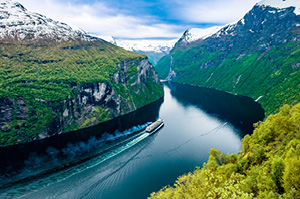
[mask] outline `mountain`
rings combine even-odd
[[[193,42],[199,40],[203,40],[212,35],[218,31],[223,27],[221,26],[214,26],[214,27],[199,29],[201,28],[191,28],[185,31],[182,36],[176,43],[178,45],[185,45]]]
[[[1,45],[0,58],[0,147],[37,140],[62,133],[89,127],[135,110],[147,104],[157,100],[163,96],[163,90],[153,67],[144,55],[127,51],[122,48],[90,35],[79,29],[75,29],[65,24],[57,22],[42,15],[28,11],[19,3],[8,0],[0,3],[0,41]]]
[[[1,12],[0,14],[1,18],[0,25],[0,38],[5,39],[27,40],[40,40],[47,39],[59,41],[65,41],[77,39],[85,40],[86,41],[95,40],[97,39],[92,37],[82,30],[78,29],[73,29],[68,25],[48,18],[42,15],[35,13],[30,12],[19,3],[8,0],[0,3],[0,8]]]
[[[124,48],[125,50],[129,50],[130,51],[144,54],[148,57],[150,62],[154,65],[156,65],[159,59],[166,55],[168,55],[170,51],[176,42],[177,41],[176,39],[168,40],[159,40],[149,39],[133,40],[104,38],[105,40]]]
[[[163,79],[167,78],[176,82],[219,89],[233,94],[237,94],[249,96],[260,102],[268,115],[275,112],[283,104],[287,103],[293,105],[300,101],[300,70],[300,5],[299,1],[291,0],[264,0],[254,6],[242,19],[235,23],[227,25],[209,36],[180,45],[182,41],[187,40],[186,35],[179,41],[171,51],[170,55],[163,57],[158,63],[156,67],[159,77]]]

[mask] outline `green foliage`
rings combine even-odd
[[[170,56],[166,55],[168,56],[165,56],[160,59],[155,67],[156,71],[158,71],[158,77],[161,79],[166,79],[169,73],[171,62]]]
[[[72,85],[80,85],[85,83],[108,82],[115,90],[119,94],[126,100],[123,101],[133,103],[129,99],[128,89],[120,84],[116,85],[111,81],[111,77],[117,70],[117,65],[124,62],[130,63],[125,72],[127,72],[128,77],[134,77],[138,74],[137,64],[147,56],[136,53],[126,51],[122,48],[101,40],[96,41],[70,41],[57,43],[53,42],[43,41],[21,42],[1,41],[0,56],[0,100],[9,100],[14,104],[12,120],[0,124],[0,146],[5,146],[14,144],[27,142],[35,139],[39,139],[38,135],[43,132],[47,132],[57,114],[63,114],[56,112],[61,108],[60,102],[67,99],[74,99],[78,91],[76,89],[72,90]],[[72,130],[84,127],[104,121],[112,117],[107,110],[97,107],[83,122],[80,127],[75,121],[71,121],[66,128],[66,130]],[[146,94],[149,94],[148,99],[153,100],[158,94],[149,90],[153,88],[158,90],[161,97],[161,85],[154,85],[150,84]],[[137,94],[135,103],[141,106],[150,102],[140,101],[141,100]]]
[[[283,180],[284,178],[284,188],[286,192],[288,192],[292,190],[292,189],[297,191],[300,197],[300,158],[299,156],[297,157],[293,157],[287,160],[286,165],[286,169],[284,173]]]
[[[203,168],[198,168],[192,173],[179,177],[173,187],[166,187],[156,193],[152,193],[150,198],[154,198],[158,199],[165,198],[244,198],[259,198],[263,199],[267,198],[271,199],[276,198],[300,198],[300,117],[300,103],[292,107],[285,105],[281,108],[279,113],[275,115],[271,115],[263,122],[259,122],[256,126],[253,135],[244,137],[243,142],[243,150],[238,154],[226,155],[212,147],[208,163],[203,165]]]
[[[170,67],[177,73],[176,77],[173,81],[187,84],[214,88],[236,94],[248,96],[257,99],[261,97],[259,101],[262,105],[267,116],[278,111],[281,104],[287,104],[296,105],[300,100],[300,69],[299,65],[300,53],[300,43],[296,42],[278,45],[265,52],[255,53],[251,54],[225,53],[216,47],[212,50],[205,41],[199,44],[195,43],[184,47],[177,46],[170,55],[163,57],[158,63],[156,67],[159,77],[163,79],[167,77]]]
[[[279,193],[283,193],[284,190],[283,189],[282,182],[283,184],[283,174],[285,165],[283,159],[279,157],[275,157],[273,160],[272,165],[272,170],[271,172],[272,178],[276,185]]]

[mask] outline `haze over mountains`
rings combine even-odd
[[[166,55],[168,55],[170,51],[173,47],[177,41],[177,39],[166,40],[162,39],[158,40],[154,39],[145,39],[141,40],[139,39],[134,40],[118,39],[114,39],[110,40],[107,40],[119,46],[124,48],[126,50],[144,54],[148,56],[150,62],[154,65],[156,65],[159,59]]]
[[[155,66],[159,60],[164,56],[169,54],[171,50],[177,42],[181,44],[186,43],[190,43],[197,40],[206,38],[210,36],[221,28],[221,26],[214,26],[209,28],[192,28],[185,31],[182,36],[178,39],[141,39],[130,40],[128,39],[116,39],[112,37],[103,37],[105,40],[124,48],[126,50],[127,50],[144,54],[148,56],[150,62]]]

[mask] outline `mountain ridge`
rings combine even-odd
[[[91,36],[81,30],[74,30],[69,26],[60,22],[56,22],[42,15],[29,12],[19,3],[12,1],[5,1],[0,4],[0,33],[0,40],[1,44],[0,55],[0,147],[30,142],[63,133],[90,127],[133,111],[159,99],[163,96],[163,88],[157,77],[154,68],[149,62],[145,55],[127,51],[122,48],[96,37]]]
[[[295,7],[289,5],[285,8],[277,8],[270,6],[256,4],[245,16],[236,23],[227,25],[214,34],[202,40],[200,39],[183,46],[177,45],[173,48],[169,56],[163,57],[158,63],[156,67],[160,78],[164,79],[166,78],[181,83],[185,83],[200,86],[215,88],[235,94],[245,95],[258,100],[266,111],[266,115],[273,113],[284,103],[290,103],[292,106],[300,100],[297,93],[299,89],[297,85],[299,72],[298,50],[300,39],[300,17],[295,12]],[[283,93],[289,85],[294,85],[289,88],[289,92]]]
[[[45,39],[49,39],[59,41],[64,41],[78,39],[88,41],[98,40],[99,38],[94,37],[89,35],[81,29],[74,29],[66,24],[61,22],[55,21],[43,15],[29,11],[25,8],[19,3],[15,1],[11,0],[7,0],[0,3],[0,15],[1,19],[0,24],[0,38],[5,39],[13,39],[21,41],[30,40]]]

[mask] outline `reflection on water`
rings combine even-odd
[[[178,176],[191,171],[197,166],[201,166],[208,158],[210,149],[214,147],[227,153],[238,152],[244,132],[251,132],[252,124],[262,118],[263,112],[259,105],[248,98],[235,96],[209,89],[203,89],[177,84],[168,84],[165,88],[165,95],[163,104],[154,110],[149,106],[137,115],[138,120],[145,121],[154,121],[158,116],[164,119],[165,123],[164,127],[152,136],[148,136],[141,132],[115,142],[113,146],[107,150],[105,154],[114,154],[105,159],[101,153],[88,160],[93,166],[88,166],[87,162],[82,162],[69,168],[81,171],[75,172],[58,181],[53,181],[44,188],[40,187],[39,180],[21,185],[24,189],[33,185],[33,189],[21,198],[80,198],[123,199],[146,198],[151,192],[156,191],[169,184],[173,184]],[[18,185],[15,185],[1,193],[8,196]],[[54,178],[59,172],[53,172],[48,179]]]
[[[135,126],[142,125],[148,122],[155,121],[158,116],[159,109],[164,99],[161,99],[136,111],[92,127],[58,135],[45,139],[26,144],[22,144],[15,146],[11,146],[3,148],[0,148],[0,175],[11,173],[28,168],[28,164],[34,160],[37,166],[41,161],[44,162],[51,161],[56,154],[57,150],[61,151],[63,150],[72,157],[72,153],[76,150],[68,150],[71,148],[80,148],[80,152],[82,152],[82,148],[93,147],[94,139],[98,139],[103,137],[103,134],[118,134],[118,132],[123,132]],[[83,147],[86,143],[87,147]]]
[[[217,117],[221,119],[229,122],[244,133],[251,133],[253,130],[253,123],[263,120],[264,116],[264,111],[261,106],[252,99],[248,97],[232,95],[225,92],[220,91],[212,89],[198,87],[185,85],[176,83],[166,83],[165,85],[169,87],[171,91],[172,96],[176,98],[183,106],[187,106],[192,105],[198,108],[203,110],[209,114],[215,115]]]

